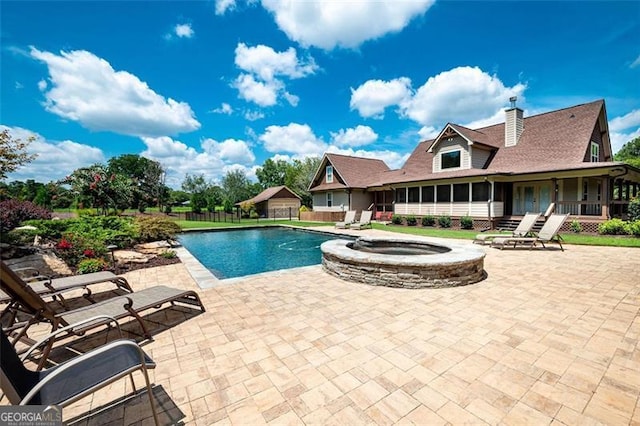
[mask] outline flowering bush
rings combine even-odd
[[[83,260],[88,259],[100,260],[107,252],[106,246],[103,241],[84,235],[68,233],[59,240],[55,246],[55,253],[70,266],[77,267]]]
[[[11,199],[0,202],[0,233],[5,233],[17,227],[24,221],[32,219],[51,219],[51,213],[45,209],[29,201],[20,201],[15,199]]]

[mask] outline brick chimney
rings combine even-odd
[[[517,97],[510,97],[511,107],[505,111],[505,146],[508,147],[514,146],[517,144],[524,129],[523,118],[523,110],[516,107],[516,103]]]

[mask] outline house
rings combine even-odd
[[[314,210],[335,210],[338,198],[344,209],[359,209],[368,203],[377,211],[390,211],[400,215],[448,215],[454,218],[470,215],[477,222],[489,226],[504,218],[523,215],[527,212],[545,212],[552,202],[557,213],[569,213],[580,220],[596,222],[612,217],[624,217],[629,199],[640,192],[640,169],[613,160],[604,100],[600,100],[525,118],[522,109],[516,107],[512,97],[512,107],[506,110],[504,123],[475,129],[471,129],[452,123],[446,124],[435,139],[420,142],[400,170],[389,170],[380,165],[376,171],[363,165],[372,160],[326,154],[310,187],[314,201]],[[327,177],[352,173],[353,169],[362,174],[357,186],[352,186],[348,179],[340,180],[341,186],[329,186]],[[353,198],[344,196],[358,190],[357,204],[352,202]]]
[[[313,211],[331,211],[364,210],[368,209],[372,203],[372,194],[367,190],[370,185],[378,180],[381,174],[390,170],[388,166],[381,160],[327,153],[323,157],[310,186],[310,191],[313,195]]]
[[[256,212],[260,217],[275,218],[284,218],[297,217],[301,204],[301,198],[286,186],[271,187],[266,189],[256,196],[248,200],[235,204],[238,206],[248,203],[254,203]]]

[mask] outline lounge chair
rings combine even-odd
[[[530,246],[530,249],[538,243],[542,244],[543,248],[546,248],[545,243],[549,243],[553,242],[558,243],[562,251],[564,250],[561,243],[562,237],[558,234],[562,226],[570,214],[551,214],[536,237],[498,237],[493,239],[492,243],[492,247],[498,246],[502,249],[512,243],[514,248],[519,244],[525,244]]]
[[[84,297],[93,302],[91,292],[91,290],[87,287],[91,285],[110,282],[116,285],[117,289],[121,289],[129,293],[134,292],[125,278],[116,275],[109,271],[103,271],[99,272],[58,278],[53,279],[49,278],[43,280],[33,281],[26,281],[33,291],[43,296],[54,293],[64,306],[65,300],[62,294],[67,291],[83,288],[86,290]],[[0,290],[0,303],[11,302],[11,297]],[[36,278],[42,278],[39,274]]]
[[[44,406],[57,405],[64,407],[128,375],[131,376],[134,392],[135,388],[132,374],[138,370],[143,374],[155,424],[159,424],[157,413],[155,408],[151,385],[147,370],[155,368],[155,363],[135,342],[128,340],[117,340],[78,356],[64,363],[42,371],[33,371],[26,368],[4,332],[0,332],[0,382],[2,390],[12,405],[40,405]],[[46,410],[55,409],[49,406]]]
[[[354,222],[350,227],[352,229],[362,229],[366,227],[371,227],[371,223],[372,213],[374,213],[370,210],[363,210],[360,219],[358,222]]]
[[[198,306],[204,313],[205,309],[196,292],[182,290],[164,286],[157,286],[144,289],[133,293],[115,297],[95,304],[68,311],[58,312],[54,307],[43,300],[41,296],[34,291],[3,262],[0,262],[0,288],[12,298],[12,303],[7,306],[0,316],[3,328],[15,334],[14,343],[26,336],[29,329],[33,324],[44,322],[50,323],[53,330],[99,316],[107,316],[117,319],[132,317],[139,322],[145,337],[151,341],[152,338],[144,322],[140,316],[141,312],[154,308],[158,308],[167,303],[181,303],[192,306]],[[81,334],[91,329],[108,323],[110,321],[99,320],[86,322],[81,326],[68,330],[73,334]],[[48,345],[43,352],[42,364],[45,360],[52,345]]]
[[[538,213],[526,213],[514,231],[512,231],[511,235],[507,234],[477,234],[473,242],[476,243],[481,243],[483,244],[496,238],[505,237],[524,237],[533,236],[532,230],[541,215]]]
[[[339,222],[336,222],[335,227],[335,228],[340,229],[344,229],[348,227],[353,223],[355,222],[356,212],[355,210],[350,210],[346,212],[346,213],[343,221]]]

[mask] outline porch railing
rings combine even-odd
[[[575,216],[602,216],[602,201],[557,201],[556,204],[555,213],[564,214],[568,213]]]

